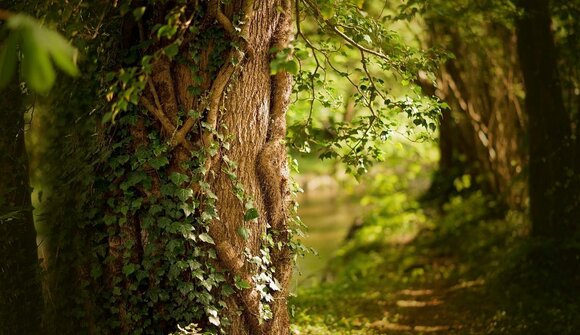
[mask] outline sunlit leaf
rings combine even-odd
[[[244,239],[244,240],[248,240],[250,235],[250,230],[242,226],[239,226],[237,230],[238,235]]]
[[[211,244],[215,244],[215,243],[213,239],[210,235],[206,233],[203,233],[199,235],[199,239],[204,242]]]
[[[62,70],[71,76],[77,76],[79,72],[75,62],[76,58],[77,50],[73,47],[59,34],[50,30],[41,28],[39,31],[39,35],[40,35],[45,47],[50,54],[55,64]]]
[[[292,59],[293,60],[289,60],[285,65],[285,69],[290,73],[294,75],[296,75],[299,71],[299,66],[297,61]]]
[[[41,47],[43,45],[41,40],[42,36],[39,32],[39,28],[26,28],[21,30],[22,38],[22,45],[23,55],[22,66],[24,78],[33,90],[42,93],[47,93],[50,89],[55,81],[56,75],[50,60],[50,56],[47,50]]]

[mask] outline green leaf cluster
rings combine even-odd
[[[46,94],[54,84],[56,77],[55,67],[60,69],[70,76],[78,76],[79,72],[76,64],[77,50],[73,47],[58,33],[43,26],[33,18],[24,14],[14,14],[7,21],[5,26],[8,36],[4,41],[0,54],[0,88],[4,87],[11,81],[18,66],[18,59],[22,60],[22,76],[32,90],[39,93]]]

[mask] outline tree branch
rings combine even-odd
[[[155,107],[152,102],[143,95],[140,98],[140,102],[161,124],[163,129],[169,134],[173,134],[176,129],[162,111],[156,108]],[[195,150],[192,144],[184,138],[180,139],[180,141],[176,143],[176,139],[172,137],[170,140],[172,146],[179,144],[183,145],[187,150],[191,151]]]
[[[222,27],[230,37],[235,37],[235,30],[233,25],[227,16],[225,16],[221,10],[220,5],[220,0],[211,0],[209,4],[209,15],[214,17],[218,21]]]

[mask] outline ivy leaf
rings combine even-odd
[[[195,210],[195,206],[194,204],[184,203],[181,206],[181,208],[183,211],[185,215],[185,217],[189,217],[194,211]]]
[[[156,170],[157,170],[164,166],[169,164],[169,162],[168,158],[164,156],[159,156],[161,157],[156,157],[152,159],[151,158],[148,162],[151,166],[153,168]]]
[[[204,242],[211,244],[215,244],[215,243],[213,239],[210,235],[206,233],[203,233],[199,235],[199,239]]]
[[[164,52],[169,58],[173,58],[174,57],[178,54],[179,50],[179,46],[175,43],[173,43],[164,48]]]
[[[138,267],[134,264],[126,264],[125,266],[124,264],[122,271],[125,276],[128,276],[132,274],[137,268]]]
[[[237,230],[238,235],[244,239],[244,240],[248,240],[248,239],[250,235],[250,231],[246,228],[242,226],[239,226]]]
[[[235,280],[235,286],[239,289],[249,289],[251,286],[249,282],[238,277],[236,277]]]
[[[175,192],[175,193],[177,196],[182,202],[185,201],[193,196],[193,190],[189,189],[180,189]]]
[[[277,281],[277,280],[273,279],[275,280],[270,281],[269,286],[272,290],[276,291],[280,291],[281,289]]]
[[[235,292],[232,287],[226,284],[222,286],[222,294],[227,297]]]
[[[103,272],[101,267],[97,265],[93,265],[91,269],[91,276],[94,280],[95,279],[99,278],[102,274]]]
[[[176,172],[172,172],[169,177],[172,182],[176,185],[178,186],[182,185],[185,182],[189,181],[189,176],[186,175],[181,173]]]
[[[215,325],[216,326],[220,326],[220,320],[218,316],[217,310],[213,309],[208,309],[205,311],[209,314],[208,318],[209,322]]]
[[[210,323],[211,323],[217,326],[220,326],[220,321],[218,317],[210,316],[208,319]]]
[[[256,208],[249,208],[246,212],[244,216],[244,221],[248,221],[259,218],[259,214]]]

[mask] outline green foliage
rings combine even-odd
[[[232,293],[225,280],[225,273],[213,266],[211,261],[217,256],[212,246],[216,243],[208,233],[208,223],[217,218],[215,203],[217,199],[206,182],[202,182],[205,172],[193,162],[205,160],[205,151],[193,152],[190,165],[179,167],[189,174],[169,171],[168,144],[163,143],[161,135],[156,133],[154,124],[146,123],[149,144],[141,147],[132,155],[129,130],[136,120],[136,111],[127,111],[122,115],[114,129],[118,141],[104,157],[108,164],[100,175],[107,176],[105,182],[110,188],[104,194],[122,191],[121,197],[105,199],[108,205],[104,210],[107,214],[102,222],[93,219],[94,228],[107,233],[103,236],[118,236],[123,239],[123,232],[132,220],[139,220],[143,234],[145,234],[142,259],[139,263],[134,263],[133,239],[122,242],[120,251],[124,254],[123,276],[118,278],[119,294],[101,302],[115,315],[117,301],[135,301],[130,310],[135,314],[135,324],[131,327],[135,332],[150,333],[153,328],[141,323],[143,315],[154,315],[146,322],[152,325],[173,319],[180,324],[186,324],[206,318],[211,326],[204,327],[206,331],[216,332],[228,322],[220,318],[218,312],[226,305],[223,299]],[[195,184],[201,185],[202,198],[195,196],[190,185]],[[154,190],[150,170],[156,171],[160,184]],[[164,313],[156,312],[157,306],[163,306]],[[160,288],[141,291],[143,286]],[[96,263],[108,264],[107,257]],[[139,300],[131,299],[136,295],[140,295]],[[111,321],[103,325],[112,325]]]
[[[377,8],[364,8],[360,2],[347,0],[338,2],[316,1],[303,1],[304,6],[299,8],[300,17],[297,22],[298,37],[293,49],[300,70],[295,76],[295,102],[292,108],[291,118],[293,122],[289,128],[289,144],[295,149],[308,153],[314,148],[322,159],[338,159],[345,163],[349,171],[356,175],[365,174],[374,162],[384,160],[382,144],[392,137],[400,125],[399,114],[405,114],[414,124],[405,131],[409,134],[419,127],[431,132],[435,130],[440,109],[444,106],[434,98],[425,97],[420,87],[415,84],[415,79],[420,71],[426,73],[433,81],[436,65],[444,54],[409,46],[397,32],[387,28],[395,19],[376,12]],[[337,88],[350,87],[344,98]],[[354,109],[354,117],[346,117],[346,108]],[[354,107],[346,107],[343,98],[354,102]]]
[[[578,282],[580,252],[575,235],[564,241],[529,240],[529,225],[525,213],[514,211],[505,212],[496,202],[478,191],[454,197],[443,206],[443,213],[431,207],[420,207],[414,200],[413,183],[422,172],[412,172],[415,161],[407,152],[402,155],[402,161],[390,161],[394,156],[386,156],[390,166],[404,165],[399,169],[373,177],[363,202],[372,206],[354,237],[345,243],[330,262],[328,269],[319,285],[301,289],[293,300],[294,331],[303,334],[377,334],[394,331],[420,333],[422,324],[451,325],[450,329],[441,330],[447,334],[574,334],[578,326]],[[423,306],[419,304],[430,301],[437,302],[432,306]]]
[[[56,77],[54,67],[59,68],[71,76],[78,76],[79,72],[76,65],[77,51],[58,33],[44,27],[36,20],[24,14],[11,14],[7,20],[4,29],[8,35],[0,52],[0,88],[4,87],[12,78],[17,67],[17,60],[22,59],[22,76],[32,90],[39,93],[46,94],[54,84]],[[22,56],[18,55],[20,50]]]
[[[339,251],[331,262],[326,278],[332,278],[316,287],[302,289],[294,300],[295,306],[294,319],[296,330],[306,334],[378,334],[399,328],[380,328],[385,327],[404,327],[408,330],[437,315],[437,324],[462,324],[461,330],[449,329],[448,334],[481,333],[500,305],[491,305],[490,298],[478,295],[477,291],[466,291],[463,295],[455,296],[452,290],[430,294],[436,297],[445,296],[444,305],[435,307],[411,308],[398,304],[414,299],[419,303],[431,297],[404,296],[405,290],[425,290],[430,291],[476,281],[487,272],[497,271],[494,264],[498,259],[506,255],[501,242],[520,224],[516,221],[490,221],[488,212],[483,209],[475,222],[471,220],[459,221],[464,234],[451,240],[447,232],[438,229],[477,208],[485,208],[485,199],[472,199],[472,205],[450,207],[443,216],[435,216],[427,209],[414,208],[413,201],[404,198],[408,188],[384,179],[377,182],[373,195],[380,199],[365,218],[364,224],[356,233]],[[421,317],[414,314],[426,314]]]

